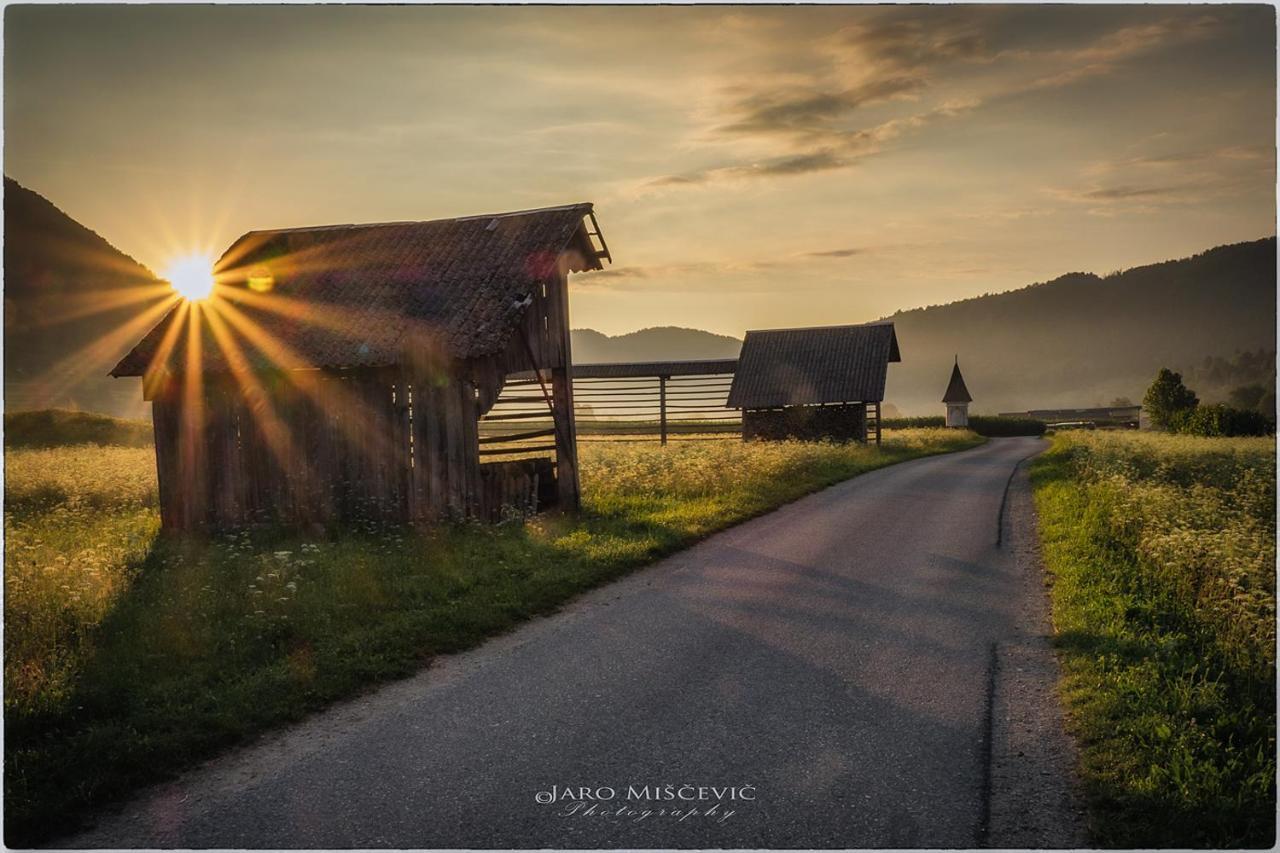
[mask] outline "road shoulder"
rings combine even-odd
[[[1066,849],[1089,846],[1083,800],[1080,791],[1077,747],[1066,729],[1058,686],[1061,674],[1052,644],[1046,576],[1040,552],[1037,522],[1026,459],[1010,482],[1003,538],[1016,579],[1019,596],[1017,636],[997,643],[993,655],[994,676],[992,701],[991,779],[987,846],[999,848]]]

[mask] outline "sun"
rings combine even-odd
[[[174,291],[189,301],[198,301],[206,299],[211,295],[214,286],[213,261],[208,255],[192,254],[173,260],[165,270],[164,275]]]

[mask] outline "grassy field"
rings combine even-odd
[[[1062,434],[1032,468],[1046,561],[1052,583],[1052,610],[1069,715],[1082,749],[1082,766],[1095,844],[1125,847],[1270,847],[1275,833],[1276,469],[1272,439],[1209,439],[1150,434],[1102,432]]]
[[[158,540],[153,458],[150,449],[84,446],[6,453],[5,653],[5,818],[8,843],[25,844],[68,830],[87,808],[376,682],[412,673],[436,654],[464,649],[533,615],[549,612],[576,594],[690,544],[697,539],[820,488],[876,467],[977,444],[971,432],[906,430],[887,435],[883,447],[802,443],[682,442],[663,448],[651,443],[590,443],[581,448],[585,509],[578,518],[548,516],[491,526],[461,525],[428,530],[350,529],[318,542],[267,529],[199,541]]]

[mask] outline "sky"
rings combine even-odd
[[[1276,21],[1271,6],[341,7],[8,5],[4,25],[4,171],[156,271],[194,250],[216,256],[244,231],[293,226],[442,218],[592,201],[615,261],[609,269],[572,278],[572,324],[615,334],[655,325],[680,325],[740,336],[746,329],[865,322],[905,309],[1016,288],[1076,270],[1103,273],[1275,234]]]

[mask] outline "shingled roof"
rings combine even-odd
[[[972,402],[972,397],[968,391],[958,365],[958,355],[951,376],[943,398],[942,403],[967,403]]]
[[[893,323],[871,324],[772,330],[747,331],[727,402],[729,408],[749,409],[825,403],[883,401],[888,363],[901,361]]]
[[[462,360],[500,351],[529,304],[526,298],[555,269],[565,250],[578,248],[587,269],[600,269],[608,250],[595,248],[583,219],[592,215],[592,204],[581,203],[543,209],[428,221],[318,227],[250,232],[235,242],[218,262],[219,300],[223,298],[295,358],[288,367],[363,367],[396,364],[408,334],[427,334],[443,352]],[[114,376],[138,376],[148,370],[170,324],[181,315],[179,306],[162,320],[110,373]],[[226,368],[225,358],[206,327],[202,361],[205,371]],[[243,339],[239,343],[251,363],[266,364],[274,360]],[[255,300],[248,290],[251,280],[270,283],[270,292]],[[267,301],[277,294],[300,311],[270,310]],[[169,366],[174,369],[188,347],[173,346]]]

